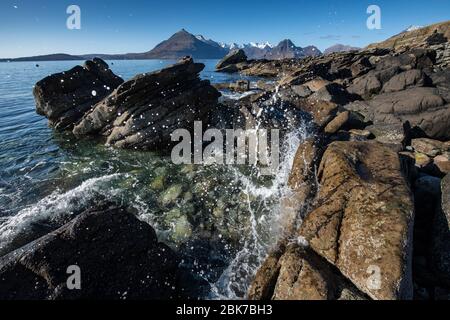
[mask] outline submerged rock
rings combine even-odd
[[[5,256],[0,259],[0,299],[5,300],[12,300],[107,299],[169,299],[179,297],[181,293],[178,282],[178,259],[169,247],[158,242],[155,232],[152,227],[140,221],[131,214],[122,209],[106,206],[102,208],[88,210],[61,228]],[[73,273],[67,271],[70,266],[75,266],[80,269],[81,289],[70,290],[67,285],[68,279]]]
[[[52,75],[38,82],[35,86],[33,92],[35,98],[37,113],[48,118],[50,126],[60,130],[71,129],[82,117],[89,110],[97,103],[103,99],[125,81],[117,76],[110,70],[108,65],[101,59],[96,58],[91,61],[87,61],[83,66],[78,66],[68,71],[61,73]]]

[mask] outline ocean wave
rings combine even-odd
[[[100,197],[112,200],[118,196],[121,191],[113,187],[111,182],[125,175],[121,174],[113,174],[87,180],[77,187],[64,193],[56,191],[50,195],[33,205],[22,210],[14,216],[6,218],[4,221],[0,222],[0,256],[25,244],[36,239],[46,233],[61,226],[86,208],[86,206]]]

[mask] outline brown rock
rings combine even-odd
[[[333,134],[337,132],[346,124],[350,117],[350,111],[346,111],[339,114],[325,127],[324,132],[328,134]]]
[[[426,138],[420,138],[418,139],[414,139],[411,141],[411,145],[414,149],[415,151],[426,155],[430,157],[435,157],[442,154],[446,152],[450,152],[450,142],[443,142]]]
[[[334,265],[361,290],[375,299],[408,299],[412,297],[411,269],[411,246],[414,209],[411,193],[402,175],[399,157],[395,152],[379,143],[371,142],[335,142],[329,146],[323,157],[319,172],[319,181],[321,188],[316,196],[315,207],[304,220],[300,233],[309,241],[312,248]],[[370,272],[380,271],[379,286],[375,286],[371,281]]]

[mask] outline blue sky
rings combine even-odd
[[[364,46],[370,43],[383,40],[403,30],[410,25],[426,25],[450,19],[450,0],[409,1],[399,0],[332,0],[328,1],[278,0],[241,1],[231,0],[167,0],[163,1],[143,0],[112,1],[100,0],[91,1],[83,0],[0,0],[0,57],[14,57],[63,52],[73,54],[142,52],[150,50],[157,44],[182,28],[196,34],[202,34],[217,41],[242,43],[268,41],[275,44],[286,38],[292,39],[298,46],[315,45],[322,50],[336,43]],[[370,30],[366,28],[367,7],[372,4],[380,6],[382,13],[382,30]],[[81,7],[82,30],[67,30],[66,25],[67,16],[66,9],[71,3]]]

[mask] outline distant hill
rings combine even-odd
[[[71,61],[80,60],[84,60],[86,59],[82,56],[77,56],[66,54],[48,54],[50,55],[45,55],[28,57],[9,59],[0,59],[0,62],[9,62],[7,61],[13,62],[34,61],[38,62],[43,61]]]
[[[372,44],[367,47],[368,49],[373,48],[383,48],[398,49],[402,47],[409,46],[409,47],[426,45],[426,40],[434,34],[440,34],[448,40],[450,40],[450,21],[434,24],[429,26],[417,29],[418,28],[409,28],[401,33],[386,40],[382,42]]]
[[[361,50],[361,48],[349,46],[350,45],[336,44],[326,49],[324,52],[325,55],[336,52],[340,52],[353,51],[357,50],[357,51]]]

